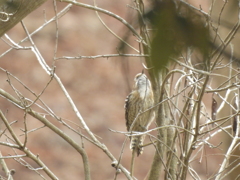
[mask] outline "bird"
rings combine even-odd
[[[131,133],[134,132],[143,132],[147,130],[152,121],[153,121],[155,117],[155,113],[153,108],[154,104],[154,100],[152,86],[150,81],[146,75],[142,72],[137,74],[134,79],[135,83],[134,82],[133,88],[131,92],[127,97],[125,101],[125,115],[127,131]],[[133,157],[136,152],[137,156],[138,156],[143,153],[143,142],[145,138],[145,135],[138,135],[136,136],[130,136],[130,148],[133,152]]]

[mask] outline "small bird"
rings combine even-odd
[[[154,103],[153,93],[151,83],[147,77],[143,72],[136,75],[134,81],[136,82],[134,83],[132,92],[128,95],[125,101],[125,115],[127,130],[129,132],[142,132],[146,131],[151,123],[154,119],[155,117],[155,113],[152,107],[153,107]],[[134,136],[130,137],[130,148],[133,152],[133,157],[135,153],[135,151],[138,156],[143,153],[143,142],[145,138],[145,135],[140,135],[138,136]]]

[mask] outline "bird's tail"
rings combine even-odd
[[[137,157],[138,156],[143,153],[143,142],[145,138],[145,136],[143,135],[139,136],[132,136],[131,139],[130,148],[131,150],[136,152],[137,153]]]

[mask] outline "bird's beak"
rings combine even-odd
[[[142,71],[142,74],[144,74],[144,68]]]

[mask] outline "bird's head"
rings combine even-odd
[[[142,97],[146,95],[147,92],[148,94],[151,87],[151,83],[145,74],[143,72],[141,73],[140,73],[136,75],[134,81],[135,81],[134,88],[140,93],[140,97],[141,95]]]

